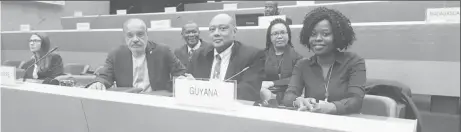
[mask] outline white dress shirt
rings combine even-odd
[[[38,68],[37,64],[34,64],[34,68],[32,74],[33,79],[37,79],[38,77],[38,73],[37,75],[38,69]]]
[[[189,55],[190,54],[192,49],[193,50],[195,51],[199,49],[201,44],[201,43],[200,39],[197,44],[192,48],[191,48],[188,46],[187,45],[188,51]]]
[[[133,65],[133,87],[136,88],[142,88],[143,90],[143,92],[148,92],[152,91],[149,79],[149,77],[147,65],[146,55],[139,56],[141,57],[136,58],[133,56],[132,55]]]
[[[232,52],[232,48],[234,44],[233,42],[231,46],[230,46],[225,50],[219,54],[215,48],[214,51],[214,58],[211,71],[210,78],[210,80],[213,76],[213,74],[217,60],[215,57],[218,53],[221,58],[221,60],[219,80],[225,80],[225,77],[230,60],[230,59]]]

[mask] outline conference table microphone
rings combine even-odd
[[[33,66],[37,64],[37,63],[41,61],[51,53],[58,49],[58,47],[53,48],[51,51],[48,52],[43,56],[28,67],[25,69],[25,72],[23,76],[23,80],[21,81],[25,82],[26,78],[25,78],[27,74],[26,74],[28,70],[29,69]]]
[[[256,63],[251,64],[251,65],[246,67],[237,73],[225,80],[223,81],[228,81],[239,75],[247,70],[256,64],[258,63],[257,62],[256,60],[255,63],[256,61]],[[260,58],[258,61],[261,61],[259,60],[264,60],[264,58]]]

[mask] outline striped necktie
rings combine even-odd
[[[221,62],[221,57],[218,55],[215,56],[216,62],[214,68],[213,75],[213,79],[219,79],[220,77]]]

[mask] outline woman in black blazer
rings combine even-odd
[[[266,40],[266,47],[265,51],[266,57],[265,65],[264,69],[265,73],[265,77],[262,83],[260,92],[263,105],[267,105],[269,99],[275,99],[279,102],[281,102],[283,98],[285,90],[287,89],[292,74],[293,68],[297,61],[303,57],[294,50],[291,41],[291,31],[289,26],[287,22],[282,19],[274,19],[270,24],[267,31]]]
[[[63,75],[63,64],[61,56],[59,54],[55,54],[51,53],[41,61],[38,63],[34,65],[34,63],[44,56],[46,53],[50,51],[50,41],[48,37],[45,33],[35,33],[30,37],[29,42],[29,48],[33,55],[30,60],[29,60],[23,65],[22,69],[26,69],[27,67],[32,66],[32,67],[27,70],[25,74],[25,78],[42,79],[51,78],[55,78],[56,76]]]

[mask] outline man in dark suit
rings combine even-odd
[[[275,16],[280,15],[280,12],[278,6],[278,2],[270,1],[266,1],[265,4],[265,10],[264,15],[267,16]],[[292,25],[292,20],[286,16],[286,20],[284,21],[286,21],[288,25]]]
[[[179,76],[184,74],[186,70],[184,66],[180,62],[173,53],[167,46],[148,41],[147,27],[143,20],[134,18],[136,19],[128,19],[124,24],[123,29],[125,36],[126,45],[122,45],[109,53],[104,66],[97,77],[95,82],[90,85],[88,89],[93,89],[104,90],[112,86],[115,82],[117,87],[129,87],[142,88],[142,92],[149,92],[159,90],[166,90],[171,91],[172,85],[171,80],[172,76]]]
[[[243,44],[235,40],[237,30],[235,22],[232,17],[227,14],[218,14],[211,20],[209,28],[212,45],[200,49],[192,55],[191,63],[188,66],[188,78],[206,78],[222,80],[237,80],[237,99],[253,101],[259,100],[260,96],[259,95],[263,75],[264,59],[264,51]]]
[[[200,32],[199,28],[197,24],[193,22],[189,22],[183,26],[181,34],[186,43],[185,45],[175,50],[175,52],[174,52],[176,56],[186,68],[191,58],[193,52],[197,51],[198,49],[206,46],[211,44],[209,44],[201,39],[200,38]]]

